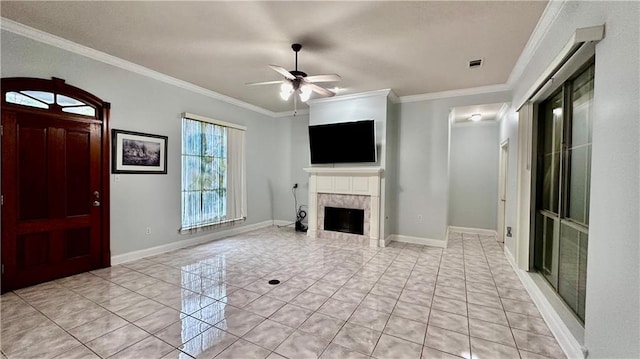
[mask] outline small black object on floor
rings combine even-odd
[[[272,279],[274,280],[270,280],[267,282],[271,285],[276,285],[280,283],[280,281],[276,279]]]
[[[302,210],[302,206],[299,207],[296,217],[295,227],[295,231],[300,232],[307,232],[308,228],[308,227],[303,224],[302,222],[307,215],[306,211]]]

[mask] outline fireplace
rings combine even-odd
[[[380,234],[382,230],[381,220],[384,208],[381,204],[381,185],[382,169],[375,167],[313,167],[304,169],[310,173],[308,214],[309,228],[307,235],[311,237],[333,240],[354,244],[368,245],[373,247],[384,246],[384,240],[380,241]],[[357,224],[335,224],[330,217],[327,221],[325,217],[338,216],[338,222],[345,220],[349,222],[357,222]],[[333,213],[333,209],[337,209],[339,213]]]
[[[324,230],[363,235],[364,233],[364,209],[341,208],[335,207],[327,207],[324,208]]]

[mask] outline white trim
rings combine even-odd
[[[449,226],[448,229],[449,231],[453,231],[467,233],[479,234],[488,235],[497,235],[497,230],[466,227],[454,226]]]
[[[392,240],[392,235],[388,235],[386,238],[382,239],[380,239],[379,247],[387,247],[390,243]]]
[[[215,232],[205,235],[191,238],[167,244],[139,250],[111,256],[111,265],[115,265],[170,251],[217,240],[234,235],[243,233],[267,227],[273,225],[275,221],[269,220],[249,225],[241,226]]]
[[[604,35],[604,25],[598,25],[589,27],[581,28],[576,29],[569,40],[557,55],[540,75],[525,94],[523,98],[516,102],[518,111],[526,103],[530,100],[535,100],[534,97],[550,86],[554,79],[552,77],[556,75],[563,65],[569,62],[575,55],[575,51],[581,47],[584,43],[597,42],[603,39]]]
[[[392,91],[391,89],[381,89],[383,90],[378,90],[366,92],[337,96],[324,98],[320,98],[307,101],[307,104],[311,106],[312,105],[320,103],[332,102],[350,100],[364,98],[380,96],[389,96],[394,97],[390,95]]]
[[[519,81],[524,71],[533,57],[533,54],[536,53],[542,41],[546,36],[550,29],[552,24],[554,24],[556,19],[567,2],[566,0],[557,0],[553,1],[549,1],[545,9],[525,46],[511,72],[506,83],[511,89]]]
[[[497,112],[496,117],[496,122],[498,122],[499,123],[508,113],[509,108],[510,110],[510,103],[503,103],[503,104],[499,111]]]
[[[508,84],[498,84],[496,85],[491,85],[472,88],[460,89],[438,92],[404,96],[399,96],[399,103],[406,103],[423,101],[465,96],[489,93],[509,91],[512,89]]]
[[[218,120],[186,112],[182,112],[182,117],[185,118],[205,122],[211,123],[219,126],[228,127],[244,131],[248,130],[246,126],[239,125],[232,123]]]
[[[287,220],[273,220],[273,225],[277,226],[281,226],[294,225],[295,223],[295,221]]]
[[[392,241],[415,244],[424,245],[441,248],[446,248],[447,242],[446,240],[442,240],[434,239],[419,237],[410,236],[395,234],[386,237]],[[386,243],[386,238],[385,241]]]
[[[204,88],[188,82],[169,76],[148,68],[114,56],[48,33],[19,23],[4,17],[0,17],[0,26],[1,29],[71,52],[83,56],[129,71],[197,93],[224,102],[271,117],[277,117],[275,112],[248,103]]]
[[[383,172],[383,169],[379,167],[311,167],[307,168],[303,168],[304,172],[315,174],[341,174],[345,175],[354,174],[371,174],[375,175]]]
[[[584,359],[585,357],[580,344],[573,335],[561,319],[557,312],[553,308],[551,304],[535,283],[528,272],[518,268],[514,261],[514,258],[505,245],[505,256],[530,296],[561,348],[569,359]]]
[[[400,102],[400,97],[392,90],[394,89],[390,89],[388,96],[389,99],[392,103],[397,104]]]

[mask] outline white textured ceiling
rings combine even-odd
[[[391,88],[399,97],[505,83],[546,5],[546,1],[508,1],[390,2],[376,1],[344,2],[174,2],[155,1],[100,2],[70,2],[2,1],[1,16],[217,92],[275,112],[291,110],[294,103],[281,101],[277,86],[245,87],[246,82],[277,80],[282,78],[266,66],[273,63],[293,70],[295,60],[289,44],[297,42],[304,47],[299,55],[299,69],[310,75],[336,73],[344,78],[338,85],[345,88],[344,94]],[[469,70],[467,61],[479,58],[485,61],[481,68]]]

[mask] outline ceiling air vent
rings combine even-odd
[[[481,59],[476,59],[474,60],[470,60],[469,63],[469,68],[478,68],[482,66],[483,60]]]

